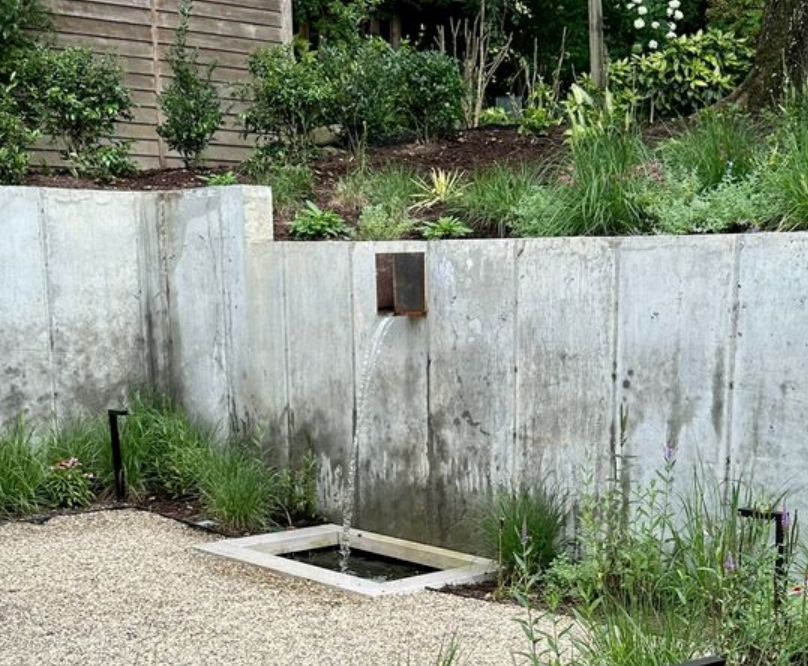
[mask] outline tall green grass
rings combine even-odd
[[[526,195],[540,184],[540,177],[536,170],[525,166],[512,166],[499,164],[473,172],[466,187],[461,191],[456,201],[451,204],[450,209],[478,229],[496,230],[502,237],[513,219],[515,210]]]
[[[409,168],[397,166],[387,166],[376,169],[366,167],[355,169],[338,181],[335,190],[335,200],[340,206],[360,210],[370,206],[381,205],[390,213],[404,213],[413,204],[415,195],[419,192],[415,172]]]
[[[681,174],[692,173],[697,177],[701,191],[712,188],[728,180],[739,180],[748,177],[757,167],[761,154],[759,133],[750,117],[737,109],[728,108],[719,110],[709,109],[699,114],[695,125],[682,135],[663,144],[661,150],[663,158],[670,167]]]
[[[4,431],[0,432],[0,516],[32,512],[38,509],[42,502],[41,488],[46,472],[46,468],[31,440],[32,432],[20,419],[8,425]]]

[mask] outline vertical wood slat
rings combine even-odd
[[[155,120],[148,131],[143,125],[143,117],[140,113],[137,135],[144,137],[133,146],[132,157],[143,167],[154,167],[155,160],[163,167],[176,165],[179,156],[168,149],[155,130],[164,119],[156,101],[172,74],[167,62],[169,33],[167,15],[174,14],[170,24],[175,27],[180,0],[45,0],[46,9],[51,10],[57,45],[70,46],[82,45],[100,53],[116,46],[128,79],[137,82],[136,100],[146,108],[151,109]],[[200,30],[192,16],[189,43],[201,45],[204,50],[202,62],[223,60],[229,68],[218,73],[219,88],[225,92],[245,76],[247,58],[255,48],[291,40],[291,0],[251,0],[241,3],[228,0],[202,0],[204,17],[199,19]],[[241,161],[251,144],[232,131],[228,121],[228,130],[217,133],[207,154],[206,164],[232,164]],[[50,164],[58,164],[51,151],[39,153]],[[132,131],[122,125],[117,139],[132,135]]]

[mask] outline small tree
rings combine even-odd
[[[198,50],[188,46],[187,40],[193,0],[181,0],[179,11],[180,18],[168,59],[174,78],[165,92],[160,95],[159,103],[166,120],[158,128],[158,133],[167,143],[170,148],[180,153],[186,168],[194,168],[199,165],[204,151],[221,124],[224,115],[218,91],[211,80],[216,64],[211,64],[202,70],[198,62]]]

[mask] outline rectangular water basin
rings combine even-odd
[[[337,589],[369,596],[408,593],[426,589],[436,589],[451,585],[469,584],[490,579],[496,574],[496,563],[485,558],[356,529],[350,531],[351,551],[412,563],[432,572],[382,582],[320,567],[303,561],[305,552],[338,547],[343,530],[341,526],[331,524],[287,531],[219,541],[198,546],[199,550],[236,561],[260,566],[287,577],[309,580]],[[296,559],[291,559],[290,554],[300,554]]]

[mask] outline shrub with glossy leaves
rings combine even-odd
[[[83,161],[113,136],[118,121],[131,119],[132,96],[122,81],[123,71],[119,62],[111,56],[96,56],[89,49],[76,47],[59,51],[42,48],[36,49],[21,70],[21,92],[25,115],[33,119],[42,130],[60,149],[65,160],[78,171]]]
[[[173,78],[167,90],[160,96],[159,103],[166,120],[158,128],[158,134],[165,139],[170,148],[179,152],[187,169],[199,166],[204,151],[221,124],[224,116],[218,92],[212,81],[215,63],[203,68],[198,64],[198,50],[187,45],[187,38],[192,7],[192,0],[182,0],[180,7],[180,20],[169,55],[168,61],[172,70]]]
[[[4,86],[0,83],[0,184],[14,184],[22,181],[28,169],[29,161],[29,147],[36,139],[38,133],[26,127],[17,105],[11,94],[11,86]]]
[[[664,116],[687,115],[699,109],[713,104],[734,90],[751,66],[753,51],[744,39],[739,39],[732,33],[715,30],[708,30],[689,35],[684,35],[668,41],[663,49],[643,55],[636,55],[611,63],[609,71],[611,89],[619,96],[622,91],[633,91],[649,113]]]

